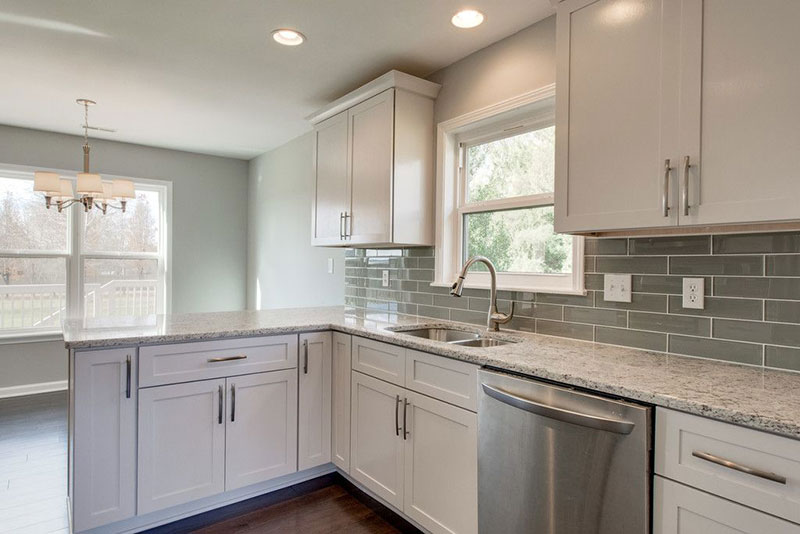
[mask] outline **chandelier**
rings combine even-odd
[[[74,205],[83,205],[85,213],[94,208],[99,209],[103,214],[107,213],[108,208],[118,209],[125,213],[127,200],[135,197],[134,185],[131,180],[121,179],[114,179],[110,181],[103,181],[100,175],[90,172],[90,147],[88,137],[89,129],[96,130],[114,132],[114,130],[90,126],[88,122],[88,107],[97,103],[88,99],[77,99],[76,103],[84,107],[84,119],[83,172],[77,174],[77,197],[73,192],[73,180],[61,178],[58,173],[46,171],[35,171],[34,176],[34,191],[43,193],[47,210],[54,204],[60,213],[64,208]]]

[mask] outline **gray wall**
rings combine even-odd
[[[250,161],[248,221],[248,308],[255,309],[332,305],[342,305],[344,298],[344,252],[340,249],[311,247],[311,215],[314,186],[313,163],[313,133],[308,133]],[[327,272],[327,258],[333,258],[335,265],[333,275]]]
[[[92,170],[102,173],[170,181],[173,185],[172,210],[172,309],[173,313],[233,310],[244,309],[246,300],[247,161],[238,160],[94,139],[92,143]],[[0,163],[72,170],[79,170],[82,164],[81,137],[0,125]],[[47,382],[66,378],[66,370],[60,349],[52,353],[54,344],[0,345],[0,387],[36,382]]]

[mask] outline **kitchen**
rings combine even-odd
[[[797,107],[800,5],[791,0],[510,0],[474,3],[342,1],[313,6],[290,2],[244,2],[232,8],[211,1],[187,15],[185,2],[167,2],[152,11],[129,1],[106,5],[12,2],[0,9],[1,59],[10,73],[0,123],[0,258],[3,269],[0,363],[0,532],[261,532],[594,533],[800,532],[796,485],[800,475],[800,246]]]

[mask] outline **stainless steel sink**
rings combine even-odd
[[[505,345],[519,342],[515,340],[499,339],[492,337],[487,337],[480,333],[440,327],[423,328],[404,330],[392,330],[396,333],[462,346],[473,347],[491,347]]]
[[[478,338],[459,341],[449,342],[454,345],[472,347],[493,347],[516,343],[516,341],[503,340],[485,337],[478,337]]]

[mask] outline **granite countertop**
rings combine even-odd
[[[89,321],[68,321],[64,323],[64,337],[67,348],[75,350],[124,345],[168,343],[230,337],[269,335],[326,330],[340,331],[456,359],[522,373],[536,377],[699,415],[800,439],[800,374],[784,372],[535,334],[507,331],[500,335],[516,338],[519,343],[487,348],[462,347],[410,336],[386,329],[422,325],[455,325],[463,329],[480,331],[479,327],[420,317],[361,310],[346,310],[343,306],[274,310],[149,316],[141,319],[112,319]]]

